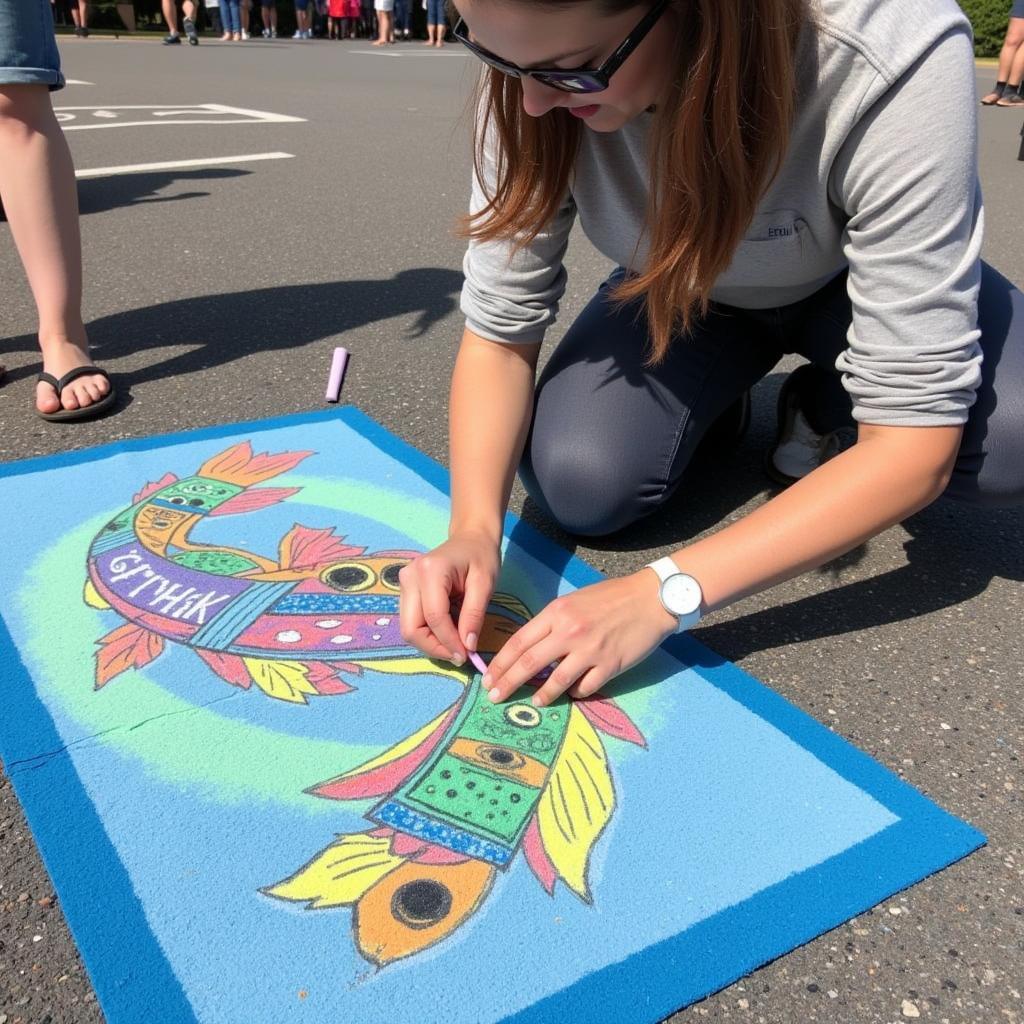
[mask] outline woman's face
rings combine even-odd
[[[651,6],[645,3],[614,15],[601,12],[600,4],[583,2],[550,5],[503,0],[458,0],[457,6],[472,39],[489,52],[523,68],[596,68],[620,46]],[[536,118],[561,105],[577,113],[587,127],[600,132],[613,132],[650,106],[659,102],[671,79],[676,30],[673,9],[666,10],[640,44],[612,76],[608,90],[584,95],[555,90],[527,76],[521,77],[524,113]]]

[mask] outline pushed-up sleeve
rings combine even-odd
[[[965,422],[980,380],[981,355],[977,315],[983,221],[982,201],[977,172],[977,133],[973,51],[967,28],[951,31],[936,42],[863,113],[832,166],[831,191],[848,216],[844,241],[853,314],[847,348],[836,363],[853,403],[856,421],[885,425],[953,425]]]
[[[576,211],[571,192],[567,190],[554,217],[528,245],[517,250],[511,241],[480,242],[471,240],[463,261],[464,279],[460,302],[469,329],[488,340],[510,343],[540,343],[546,330],[555,320],[567,277],[563,262]],[[489,132],[486,139],[481,181],[473,172],[470,211],[475,213],[486,205],[496,177],[495,135]]]

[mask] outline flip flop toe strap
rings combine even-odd
[[[110,382],[109,374],[101,368],[90,364],[77,367],[58,379],[53,375],[44,371],[37,374],[37,381],[46,383],[55,389],[57,399],[61,397],[63,390],[74,381],[84,376],[98,375]]]

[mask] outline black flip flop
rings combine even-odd
[[[98,401],[76,409],[60,409],[51,413],[45,413],[37,410],[37,415],[46,420],[56,422],[77,421],[91,419],[100,415],[109,409],[116,402],[116,392],[111,382],[109,374],[101,368],[91,365],[85,365],[73,369],[59,379],[44,371],[37,374],[37,382],[45,382],[54,388],[58,400],[60,400],[63,390],[75,380],[83,376],[96,375],[104,377],[111,385],[110,391]]]

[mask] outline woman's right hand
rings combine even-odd
[[[402,638],[431,658],[450,661],[459,667],[466,661],[466,651],[475,651],[483,627],[486,611],[499,574],[501,558],[499,544],[492,538],[481,534],[465,533],[452,535],[446,542],[408,563],[400,572],[400,624]],[[453,607],[459,605],[457,625],[453,615]]]

